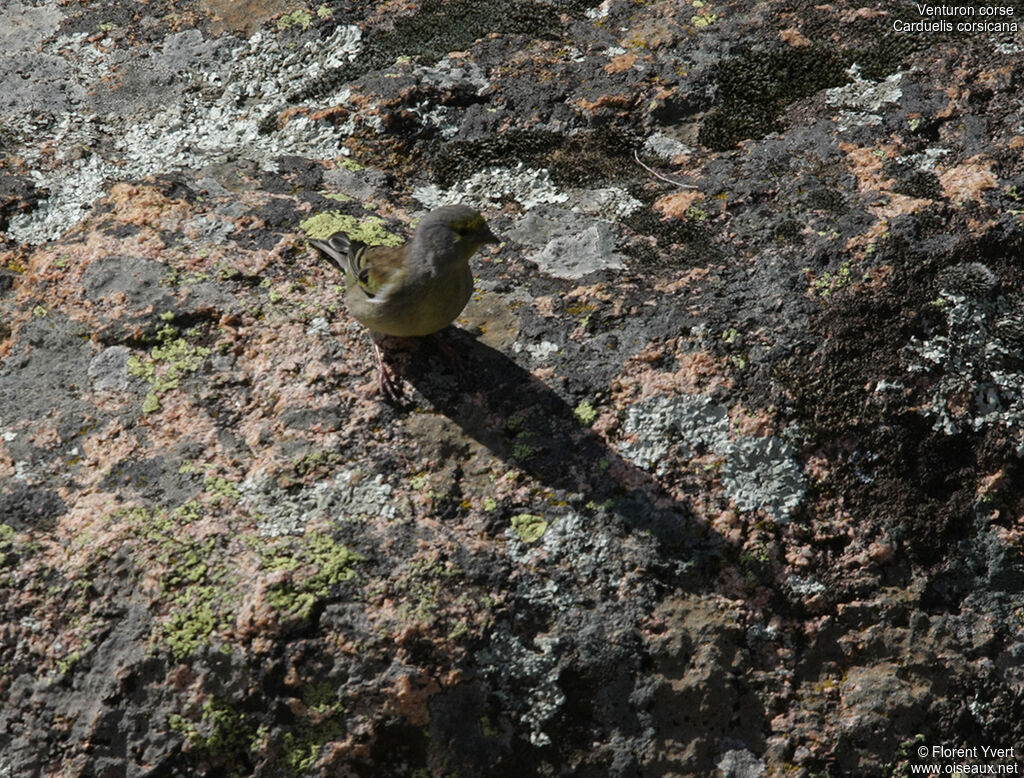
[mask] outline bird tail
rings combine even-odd
[[[359,271],[357,264],[358,258],[365,246],[362,242],[353,240],[344,232],[336,232],[324,241],[309,238],[309,244],[319,251],[324,258],[341,273],[358,277]]]

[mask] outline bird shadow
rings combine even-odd
[[[587,502],[607,507],[633,530],[651,534],[668,551],[685,549],[689,562],[717,557],[719,544],[710,529],[696,520],[688,506],[668,493],[652,475],[619,454],[599,435],[576,417],[572,407],[547,385],[504,354],[476,340],[470,333],[450,326],[441,336],[462,358],[462,376],[449,369],[440,369],[422,353],[408,363],[401,373],[433,408],[459,426],[462,431],[504,462],[523,471],[548,488],[580,494]]]

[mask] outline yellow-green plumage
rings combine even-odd
[[[344,233],[335,233],[327,241],[311,240],[311,244],[346,276],[346,299],[352,316],[372,331],[395,336],[418,336],[432,334],[447,326],[460,314],[472,294],[473,280],[468,260],[484,244],[498,242],[481,215],[470,207],[455,205],[436,209],[423,218],[411,240],[399,247],[367,246],[351,239]]]
[[[468,261],[483,244],[499,242],[478,212],[466,206],[455,205],[441,207],[429,213],[422,219],[411,240],[399,247],[367,246],[339,232],[322,241],[310,239],[310,243],[335,267],[345,275],[347,304],[352,316],[373,332],[393,336],[423,336],[438,332],[457,318],[472,295],[474,281]],[[375,342],[382,387],[387,395],[395,397],[397,391],[383,362],[379,347]]]

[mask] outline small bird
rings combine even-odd
[[[343,232],[336,232],[325,241],[310,239],[309,243],[320,252],[328,262],[345,275],[347,304],[352,315],[374,334],[404,337],[430,335],[446,327],[460,314],[472,295],[474,281],[468,261],[483,244],[501,242],[491,231],[480,213],[465,205],[449,205],[432,210],[420,222],[411,240],[398,247],[368,246],[351,238]],[[375,337],[374,347],[380,373],[380,388],[391,400],[398,400],[401,394],[383,360],[381,349]]]

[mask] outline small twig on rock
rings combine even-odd
[[[659,179],[675,186],[687,189],[697,189],[695,185],[684,183],[670,178],[658,172],[647,165],[640,160],[637,150],[634,150],[634,158],[637,163],[652,175]]]

